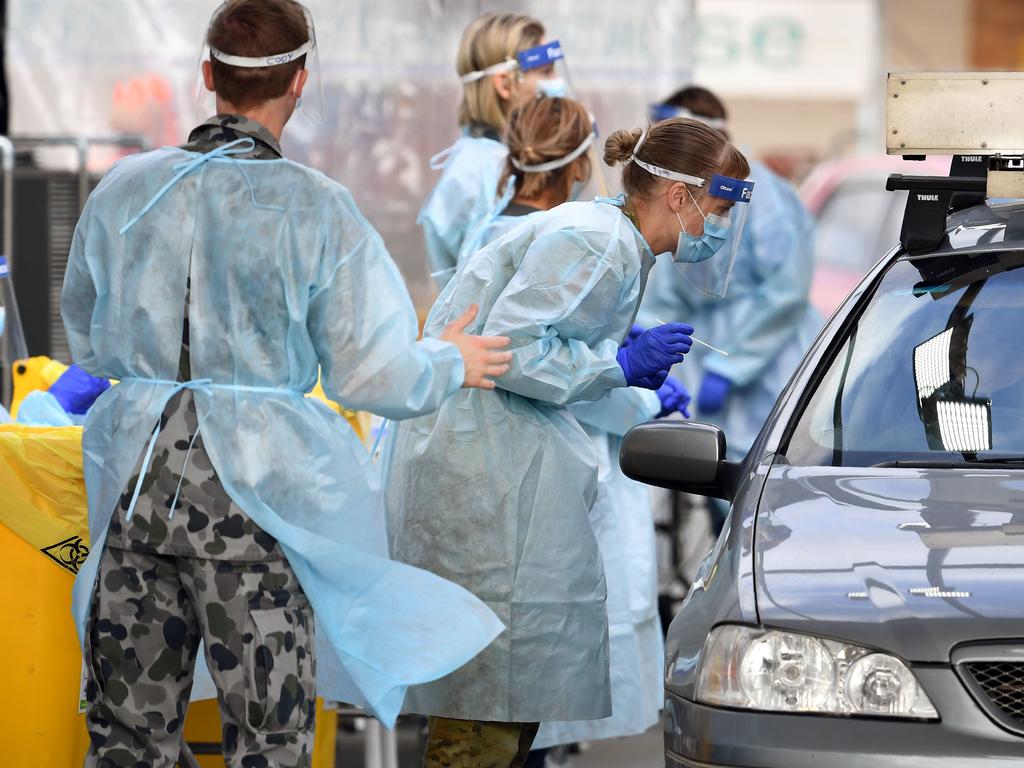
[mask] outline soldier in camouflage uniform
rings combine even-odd
[[[106,768],[171,766],[177,758],[199,642],[205,640],[206,660],[218,688],[223,730],[223,752],[229,764],[255,768],[301,768],[310,764],[315,710],[315,671],[312,611],[277,543],[236,506],[223,487],[202,442],[192,391],[184,389],[168,401],[148,469],[141,458],[111,521],[88,630],[87,657],[88,727],[92,744],[87,766]],[[255,145],[245,159],[280,159],[279,141],[259,123],[240,115],[217,115],[193,130],[185,149],[204,153],[240,138],[251,137]],[[189,382],[188,288],[178,381]],[[130,505],[141,473],[146,473],[133,510]]]
[[[508,369],[507,338],[465,334],[476,312],[469,310],[448,326],[441,340],[416,341],[416,317],[397,268],[345,188],[313,170],[282,160],[278,141],[307,84],[306,58],[316,46],[311,15],[297,0],[227,0],[215,13],[206,36],[212,61],[201,63],[205,85],[216,92],[219,115],[196,128],[184,149],[163,149],[126,159],[103,180],[87,203],[73,240],[62,296],[62,314],[75,361],[94,374],[121,380],[93,406],[82,434],[93,548],[76,581],[72,603],[87,663],[89,751],[85,768],[171,768],[177,759],[200,646],[218,691],[228,768],[308,768],[311,762],[317,677],[327,695],[350,698],[389,722],[397,715],[406,687],[464,665],[501,631],[501,622],[475,596],[444,579],[388,561],[383,536],[376,536],[379,489],[365,450],[344,421],[304,396],[320,374],[331,397],[402,419],[424,414],[463,386],[490,388]],[[317,676],[313,610],[320,614],[322,662]]]

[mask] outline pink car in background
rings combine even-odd
[[[950,157],[930,157],[923,161],[906,161],[899,157],[865,156],[826,162],[817,166],[801,186],[800,193],[804,203],[817,221],[815,244],[815,271],[811,292],[811,303],[828,318],[875,263],[898,241],[907,195],[907,191],[889,192],[885,190],[886,178],[891,174],[948,176]]]

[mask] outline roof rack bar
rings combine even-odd
[[[888,191],[902,190],[968,192],[976,192],[984,194],[986,187],[986,177],[954,176],[943,177],[921,176],[912,176],[900,174],[892,174],[887,178],[886,187]]]
[[[905,190],[909,192],[900,235],[900,241],[905,251],[910,254],[924,253],[934,249],[940,245],[946,236],[946,219],[952,207],[958,209],[983,202],[986,194],[986,178],[967,176],[934,177],[891,174],[885,184],[888,191]]]

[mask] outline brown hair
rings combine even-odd
[[[513,159],[521,165],[537,165],[564,157],[579,147],[593,130],[591,119],[586,109],[576,101],[563,98],[544,98],[532,100],[513,110],[510,116],[506,138],[509,154],[499,186],[499,192],[504,189],[510,176],[514,176],[517,194],[529,199],[536,198],[547,188],[562,186],[566,200],[570,193],[574,179],[569,173],[577,162],[583,162],[589,176],[589,158],[585,154],[572,163],[550,171],[527,172],[516,169],[512,163]]]
[[[492,66],[515,56],[517,52],[540,44],[545,34],[544,28],[540,21],[528,15],[509,13],[489,12],[475,19],[464,31],[458,50],[456,68],[460,77]],[[463,97],[458,112],[458,121],[460,126],[480,125],[501,132],[505,126],[510,105],[502,101],[488,76],[472,82],[463,84]]]
[[[211,22],[207,35],[207,44],[224,53],[246,57],[266,56],[289,52],[307,43],[310,34],[303,7],[294,0],[229,0]],[[245,109],[284,95],[287,91],[297,71],[305,66],[306,57],[302,56],[291,62],[274,66],[253,68],[231,66],[211,57],[213,79],[216,93],[219,97],[235,107]]]
[[[648,127],[646,138],[638,154],[639,159],[649,164],[673,171],[699,177],[708,182],[714,174],[719,173],[736,178],[745,178],[749,173],[749,165],[742,153],[726,140],[723,134],[694,119],[684,118],[672,118]],[[630,161],[642,133],[641,129],[615,131],[605,142],[604,161],[610,166],[620,163],[625,165],[622,174],[623,186],[628,195],[647,199],[657,192],[663,180]]]

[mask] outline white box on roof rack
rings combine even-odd
[[[976,72],[972,73],[889,73],[887,86],[886,141],[888,154],[899,155],[959,154],[1008,155],[1024,155],[1024,72]]]

